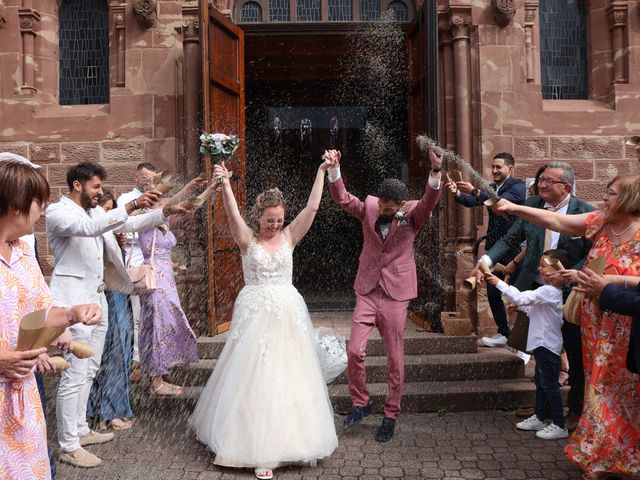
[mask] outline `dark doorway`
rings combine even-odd
[[[324,149],[334,148],[342,151],[342,173],[349,191],[361,199],[375,193],[381,180],[391,175],[408,181],[408,153],[405,25],[391,22],[379,22],[375,24],[244,25],[245,37],[247,172],[247,204],[251,205],[258,193],[268,188],[279,187],[288,201],[287,222],[304,207]],[[355,302],[352,286],[355,277],[362,240],[360,224],[335,205],[325,188],[324,198],[311,230],[294,251],[294,283],[304,297],[311,310],[351,308]]]

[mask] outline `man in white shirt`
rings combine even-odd
[[[550,249],[560,249],[566,251],[569,258],[567,268],[569,273],[581,270],[592,243],[583,237],[560,234],[518,219],[504,236],[489,249],[481,259],[490,267],[495,263],[500,262],[526,240],[527,250],[514,285],[519,291],[530,290],[541,284],[537,269],[543,252]],[[574,169],[566,162],[554,161],[549,163],[538,179],[538,187],[539,195],[530,197],[526,201],[526,205],[535,208],[549,209],[570,215],[589,212],[595,210],[592,206],[572,196],[572,188],[575,181]],[[568,403],[569,413],[566,423],[570,431],[576,426],[582,411],[584,395],[584,372],[582,362],[580,327],[566,321],[563,326],[564,346],[568,357],[570,370]],[[477,266],[472,272],[480,282],[482,275]],[[495,342],[500,345],[506,344],[506,339],[496,337]],[[573,283],[573,279],[566,277],[567,283]]]
[[[92,383],[100,363],[108,321],[108,307],[104,293],[106,281],[108,289],[131,294],[132,285],[119,258],[120,251],[102,237],[106,232],[115,231],[123,232],[149,229],[166,222],[166,215],[182,211],[181,207],[169,206],[141,215],[128,217],[135,209],[152,207],[159,200],[160,192],[150,190],[134,200],[108,212],[97,206],[98,199],[103,194],[102,185],[107,175],[105,170],[100,164],[85,162],[70,168],[67,177],[70,193],[46,209],[46,231],[49,243],[56,260],[50,283],[50,287],[57,305],[66,306],[82,303],[95,303],[100,305],[103,313],[103,323],[95,326],[77,325],[70,328],[75,340],[83,341],[91,345],[96,355],[88,359],[79,359],[69,353],[65,356],[71,367],[62,373],[58,391],[56,411],[58,439],[61,447],[60,460],[77,466],[89,468],[101,465],[101,459],[81,447],[88,445],[107,442],[113,439],[113,434],[100,434],[89,429],[86,419],[86,407]]]
[[[135,186],[131,191],[122,194],[117,200],[119,204],[125,204],[137,199],[150,188],[154,176],[157,170],[154,164],[147,162],[138,164],[134,178]],[[139,330],[139,323],[141,308],[140,300],[138,295],[130,295],[130,298],[134,328],[134,334],[132,380],[136,381],[140,379],[139,352],[138,342]],[[126,233],[126,240],[124,248],[127,262],[133,267],[142,265],[144,258],[140,248],[137,235],[134,233]]]

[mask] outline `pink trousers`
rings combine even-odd
[[[400,413],[404,379],[404,332],[409,301],[396,301],[386,295],[382,288],[376,288],[370,293],[363,296],[356,294],[356,304],[352,320],[351,333],[348,348],[348,373],[349,389],[353,405],[362,407],[367,405],[369,401],[369,394],[366,383],[365,361],[367,341],[374,326],[378,328],[387,351],[387,372],[388,394],[384,407],[385,416],[395,420]]]

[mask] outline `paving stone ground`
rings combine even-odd
[[[360,425],[346,431],[342,424],[344,417],[335,416],[340,445],[331,457],[320,462],[316,468],[295,466],[275,470],[275,478],[282,480],[343,480],[416,479],[539,480],[543,479],[562,480],[581,479],[581,472],[563,456],[563,447],[567,440],[542,441],[529,432],[520,432],[513,427],[517,420],[513,413],[497,411],[485,412],[402,415],[398,421],[395,438],[387,444],[380,444],[373,438],[382,416],[370,416]],[[136,419],[133,429],[116,433],[116,439],[109,444],[87,447],[104,460],[102,467],[86,470],[58,464],[58,480],[87,480],[91,479],[128,480],[226,480],[255,478],[250,470],[222,468],[213,464],[213,455],[186,429],[186,415],[169,416],[149,413]],[[50,425],[50,444],[54,445],[54,426]]]

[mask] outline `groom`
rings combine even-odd
[[[440,196],[442,157],[430,150],[431,171],[423,197],[418,201],[408,200],[408,188],[399,180],[391,178],[385,179],[380,186],[377,197],[369,195],[364,202],[346,191],[339,169],[340,151],[331,150],[324,155],[337,166],[328,170],[329,190],[334,201],[362,223],[363,238],[364,242],[359,261],[359,266],[354,286],[356,301],[348,349],[348,378],[353,407],[345,421],[347,427],[360,423],[372,410],[366,383],[365,359],[367,339],[375,325],[378,329],[387,349],[388,394],[384,407],[384,419],[375,437],[378,442],[387,442],[393,437],[395,422],[399,414],[404,380],[404,332],[409,301],[417,296],[417,282],[413,243],[421,227],[431,216]]]

